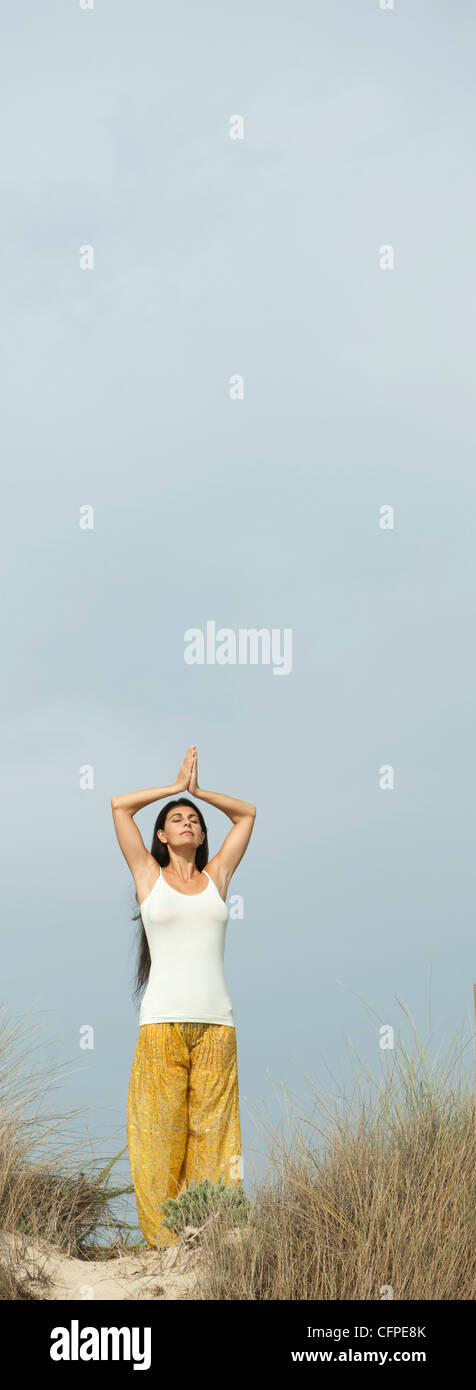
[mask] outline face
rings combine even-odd
[[[201,827],[198,815],[194,808],[186,806],[179,806],[174,810],[168,813],[163,830],[158,830],[157,835],[161,841],[176,850],[180,850],[185,846],[192,846],[194,850],[204,841],[205,834]]]

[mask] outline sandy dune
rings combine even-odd
[[[16,1245],[17,1253],[14,1259],[14,1267],[20,1279],[28,1272],[30,1289],[41,1291],[44,1299],[74,1301],[83,1300],[172,1300],[192,1297],[199,1270],[203,1265],[203,1253],[200,1249],[199,1228],[188,1227],[179,1241],[163,1251],[147,1250],[139,1254],[123,1254],[108,1260],[89,1261],[68,1257],[45,1243],[34,1244],[4,1232],[0,1237],[0,1253],[6,1253]],[[231,1232],[229,1238],[236,1238],[236,1232]],[[45,1275],[49,1281],[49,1287],[45,1282]]]

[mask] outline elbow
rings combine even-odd
[[[111,806],[113,813],[116,808],[117,810],[118,799],[115,795],[111,799]]]

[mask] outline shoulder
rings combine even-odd
[[[219,856],[215,855],[204,867],[205,871],[209,874],[218,890],[218,891],[225,902],[230,878],[229,874],[220,861]]]

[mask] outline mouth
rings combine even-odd
[[[184,830],[186,831],[182,832],[181,831],[182,835],[189,834],[191,835],[193,832],[190,830]]]

